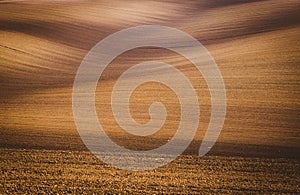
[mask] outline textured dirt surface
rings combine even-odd
[[[150,193],[243,193],[300,193],[299,185],[300,113],[299,24],[300,2],[295,0],[245,1],[220,0],[216,1],[53,1],[33,1],[0,1],[0,155],[1,173],[0,194],[53,193]],[[178,54],[162,48],[139,48],[128,51],[117,57],[107,68],[98,83],[96,95],[96,106],[99,120],[112,140],[124,147],[135,150],[148,150],[167,143],[174,134],[179,122],[180,112],[177,98],[169,88],[153,83],[145,84],[133,93],[130,103],[131,114],[137,122],[146,123],[149,119],[148,108],[152,101],[162,101],[168,110],[168,119],[164,127],[156,133],[148,137],[133,136],[122,130],[116,123],[110,109],[110,97],[112,88],[117,78],[129,67],[146,60],[159,60],[173,65],[190,79],[199,98],[201,116],[198,131],[193,141],[183,155],[170,164],[152,171],[136,172],[117,170],[102,162],[89,153],[81,140],[74,123],[72,111],[72,89],[76,72],[83,58],[95,44],[110,34],[125,28],[146,24],[156,24],[174,27],[188,33],[200,41],[209,51],[215,60],[223,76],[226,88],[227,102],[226,119],[218,141],[206,157],[197,157],[197,152],[209,123],[211,107],[210,94],[204,79],[188,60]]]
[[[43,193],[47,194],[52,193],[66,194],[73,193],[85,194],[98,193],[149,193],[153,194],[166,193],[182,193],[186,194],[213,193],[292,193],[299,192],[299,161],[280,158],[254,158],[232,157],[208,156],[201,158],[196,156],[184,155],[171,163],[165,166],[152,171],[140,172],[118,170],[102,163],[96,158],[88,152],[67,151],[57,150],[29,150],[1,149],[1,170],[2,172],[0,193]]]

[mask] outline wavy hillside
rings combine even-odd
[[[5,157],[10,150],[26,149],[87,151],[75,127],[72,110],[72,94],[73,84],[77,69],[87,52],[98,42],[113,33],[125,28],[148,24],[157,24],[173,27],[186,32],[200,41],[209,51],[218,65],[225,83],[227,99],[227,109],[225,122],[219,139],[208,155],[214,156],[294,159],[299,168],[300,129],[300,75],[300,46],[299,36],[300,28],[300,2],[296,0],[258,0],[236,1],[231,0],[173,1],[121,1],[45,0],[41,1],[33,0],[0,1],[0,148]],[[178,100],[170,90],[159,85],[152,84],[146,85],[134,94],[131,103],[132,115],[140,124],[149,121],[148,109],[151,102],[159,100],[163,102],[169,110],[168,122],[161,131],[148,137],[132,136],[122,130],[116,123],[110,110],[110,94],[113,86],[122,72],[133,65],[148,60],[160,60],[173,65],[190,78],[199,97],[201,116],[197,134],[185,154],[196,155],[210,120],[211,103],[209,91],[203,78],[187,60],[178,54],[165,49],[148,47],[131,50],[116,58],[103,74],[98,84],[96,96],[97,113],[109,136],[120,145],[135,150],[151,149],[167,142],[174,134],[179,122]],[[161,91],[165,92],[158,95],[152,95]],[[283,192],[287,189],[279,187]]]

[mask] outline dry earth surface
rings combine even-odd
[[[1,0],[0,5],[0,155],[1,172],[0,194],[63,193],[95,194],[108,193],[147,193],[151,194],[170,193],[296,193],[300,193],[300,129],[300,91],[299,22],[300,2],[296,0],[242,1],[226,0],[176,1],[95,1],[67,0],[63,1],[51,0],[35,1]],[[145,123],[149,120],[148,107],[154,101],[162,101],[168,110],[168,118],[162,129],[153,135],[145,137],[133,136],[122,130],[116,123],[111,112],[110,101],[111,90],[118,77],[128,68],[138,63],[148,60],[159,60],[171,64],[187,76],[191,81],[199,98],[201,116],[198,131],[192,143],[179,158],[167,165],[151,171],[137,172],[116,169],[102,162],[91,154],[81,140],[74,123],[72,112],[72,88],[76,72],[83,58],[95,44],[110,34],[125,28],[146,24],[158,24],[174,27],[188,33],[200,41],[209,51],[217,63],[224,79],[227,95],[227,110],[225,123],[218,141],[206,156],[198,157],[197,152],[209,123],[211,106],[209,90],[202,76],[188,60],[178,54],[165,49],[147,47],[130,50],[117,57],[107,68],[100,79],[97,87],[96,104],[99,120],[112,140],[124,147],[136,150],[148,150],[166,143],[174,134],[179,123],[180,111],[176,95],[167,87],[154,83],[147,83],[139,87],[132,95],[130,102],[131,113],[137,122]]]

